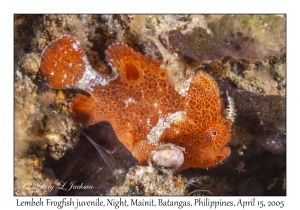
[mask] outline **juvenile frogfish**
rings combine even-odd
[[[76,39],[65,35],[50,44],[44,51],[41,58],[40,77],[45,80],[51,88],[80,88],[86,91],[89,95],[78,94],[72,99],[71,108],[73,116],[78,122],[91,125],[101,121],[106,121],[111,124],[118,138],[141,164],[147,164],[149,157],[153,157],[160,162],[160,155],[165,156],[167,163],[169,157],[173,162],[175,154],[182,152],[184,157],[183,163],[178,165],[178,170],[194,167],[206,168],[216,165],[230,154],[230,149],[227,145],[231,137],[230,133],[232,120],[226,117],[226,111],[221,100],[218,88],[213,78],[204,72],[198,71],[191,79],[185,95],[175,91],[174,86],[168,79],[168,72],[161,68],[161,61],[144,55],[121,43],[111,45],[105,52],[106,59],[113,70],[112,77],[104,76],[93,69],[89,63],[84,51]],[[166,152],[159,148],[168,148],[170,152]],[[179,153],[178,157],[183,157]]]

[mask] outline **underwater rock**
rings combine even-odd
[[[281,154],[285,152],[286,148],[286,98],[282,96],[274,95],[259,94],[250,92],[237,88],[225,79],[218,82],[222,97],[224,101],[227,101],[227,94],[231,97],[235,105],[236,112],[235,125],[239,126],[243,128],[251,134],[258,143],[262,145],[265,149],[275,154]]]
[[[22,59],[22,67],[26,73],[35,74],[39,71],[40,65],[40,57],[35,53],[28,53],[30,54],[26,54]]]
[[[163,173],[155,168],[151,166],[137,166],[130,168],[126,176],[126,180],[123,185],[113,187],[107,195],[121,196],[128,195],[132,196],[134,195],[155,196],[160,195],[158,196],[175,195],[184,195],[185,189],[185,185],[183,180],[181,177],[173,176],[171,171],[164,171],[167,173]]]
[[[237,191],[237,194],[241,196],[259,196],[263,195],[264,188],[262,184],[255,178],[253,177],[251,177],[241,183],[240,184]]]
[[[205,175],[201,175],[201,176],[190,178],[192,179],[186,179],[185,182],[186,187],[187,195],[192,196],[213,196],[217,195],[219,196],[232,195],[234,190],[234,188],[230,182],[229,179],[223,178],[214,178],[213,176]]]
[[[244,59],[234,59],[229,57],[225,57],[221,60],[216,61],[208,64],[203,64],[200,68],[200,70],[204,71],[211,75],[212,77],[221,79],[222,78],[228,78],[233,84],[242,89],[251,92],[265,94],[286,96],[286,54],[287,53],[283,52],[277,55],[272,55],[259,60],[253,60],[249,61]]]
[[[220,18],[208,24],[207,28],[209,29],[199,27],[193,29],[190,33],[185,33],[183,29],[179,29],[170,31],[168,39],[171,46],[179,51],[182,56],[191,59],[202,62],[210,62],[220,59],[225,56],[230,56],[234,58],[253,59],[259,59],[271,54],[279,53],[281,49],[285,46],[285,26],[286,22],[284,17],[273,15],[225,15]]]
[[[86,186],[93,186],[92,189],[73,189],[69,191],[61,189],[58,190],[58,195],[97,195],[106,194],[111,188],[117,184],[120,184],[124,182],[126,173],[129,168],[137,164],[136,160],[117,138],[110,124],[106,122],[101,122],[82,130],[86,134],[78,136],[80,139],[78,143],[72,150],[68,150],[64,156],[58,160],[56,160],[49,156],[44,162],[44,167],[52,169],[56,177],[60,181],[67,181],[65,188],[67,189],[70,185],[72,181],[76,181],[75,185],[81,185],[81,183]],[[101,147],[101,152],[84,136],[86,135]]]
[[[53,106],[53,102],[55,97],[55,91],[48,88],[42,93],[39,92],[37,86],[27,75],[23,74],[19,71],[16,70],[14,100],[15,98],[14,115],[14,123],[15,127],[14,138],[14,154],[15,168],[14,173],[15,179],[15,195],[48,195],[48,189],[40,189],[33,184],[24,187],[25,183],[43,182],[47,185],[51,185],[55,183],[55,180],[46,178],[41,172],[43,168],[43,162],[45,154],[49,153],[55,158],[60,158],[68,148],[66,142],[70,142],[71,146],[72,138],[70,135],[74,129],[73,120],[68,120],[69,112],[65,111],[58,112]]]
[[[92,69],[78,41],[68,36],[63,36],[45,49],[42,57],[40,75],[52,88],[80,88],[86,91],[89,95],[76,94],[71,104],[73,116],[78,122],[85,123],[89,125],[102,121],[107,121],[112,125],[118,138],[141,164],[146,164],[151,152],[159,144],[171,143],[185,149],[184,164],[178,169],[181,170],[190,167],[209,167],[217,164],[230,154],[230,149],[226,145],[230,139],[230,131],[232,120],[226,118],[218,88],[213,78],[203,72],[197,72],[194,77],[190,79],[189,84],[186,88],[186,94],[179,94],[168,80],[167,72],[160,68],[161,62],[138,53],[128,46],[121,44],[111,45],[106,52],[106,59],[114,69],[111,77],[106,77]]]

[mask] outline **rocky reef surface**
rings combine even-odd
[[[14,140],[14,195],[258,195],[286,195],[286,17],[282,15],[94,15],[16,15],[14,17]],[[229,143],[231,154],[221,163],[209,168],[191,168],[180,171],[152,166],[139,166],[137,161],[132,155],[119,141],[110,123],[102,122],[89,126],[79,123],[73,119],[70,104],[75,95],[79,93],[89,95],[83,90],[74,88],[64,89],[51,89],[39,75],[42,55],[46,47],[65,34],[69,35],[79,41],[92,68],[103,75],[110,75],[113,71],[105,59],[105,50],[114,43],[124,43],[141,53],[161,61],[161,68],[166,70],[170,81],[177,92],[187,88],[185,83],[198,71],[203,71],[212,76],[217,82],[227,115],[234,120],[231,131],[231,139]],[[81,187],[68,191],[63,189],[63,181],[72,182]]]

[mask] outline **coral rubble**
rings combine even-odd
[[[54,158],[58,159],[62,157],[67,149],[71,148],[74,143],[74,137],[71,135],[75,128],[73,120],[69,116],[69,112],[65,109],[57,107],[53,109],[51,107],[56,97],[55,91],[49,89],[42,93],[38,93],[36,85],[32,83],[31,79],[27,76],[18,71],[15,83],[15,119],[14,123],[16,129],[14,135],[15,143],[15,166],[16,188],[16,194],[20,194],[29,195],[36,194],[36,188],[31,192],[30,184],[26,190],[21,187],[24,182],[32,183],[36,180],[47,180],[48,184],[55,181],[46,177],[40,172],[43,170],[42,163],[45,159],[45,155],[48,151]],[[41,191],[42,195],[48,191]]]
[[[185,185],[183,180],[179,177],[173,176],[172,172],[168,171],[163,174],[158,174],[158,170],[150,166],[138,166],[130,169],[126,176],[126,180],[123,185],[114,187],[111,190],[108,195],[144,195],[148,196],[157,195],[184,195],[185,191]]]

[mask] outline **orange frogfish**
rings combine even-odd
[[[105,56],[113,71],[111,76],[104,76],[93,69],[89,63],[84,51],[77,40],[69,36],[65,35],[50,44],[44,51],[41,59],[40,76],[51,88],[79,88],[85,90],[90,95],[77,94],[73,99],[71,106],[73,116],[78,122],[91,125],[101,121],[106,121],[111,124],[118,138],[141,164],[146,164],[151,156],[154,162],[165,167],[172,166],[180,170],[192,167],[206,168],[216,165],[230,154],[230,149],[227,145],[231,137],[230,133],[232,120],[226,116],[226,111],[221,100],[218,88],[213,78],[204,72],[198,71],[187,83],[186,94],[180,94],[174,89],[174,85],[168,80],[168,72],[161,68],[161,61],[147,56],[135,51],[131,47],[120,43],[111,45],[106,51]],[[163,161],[160,156],[167,159]]]

